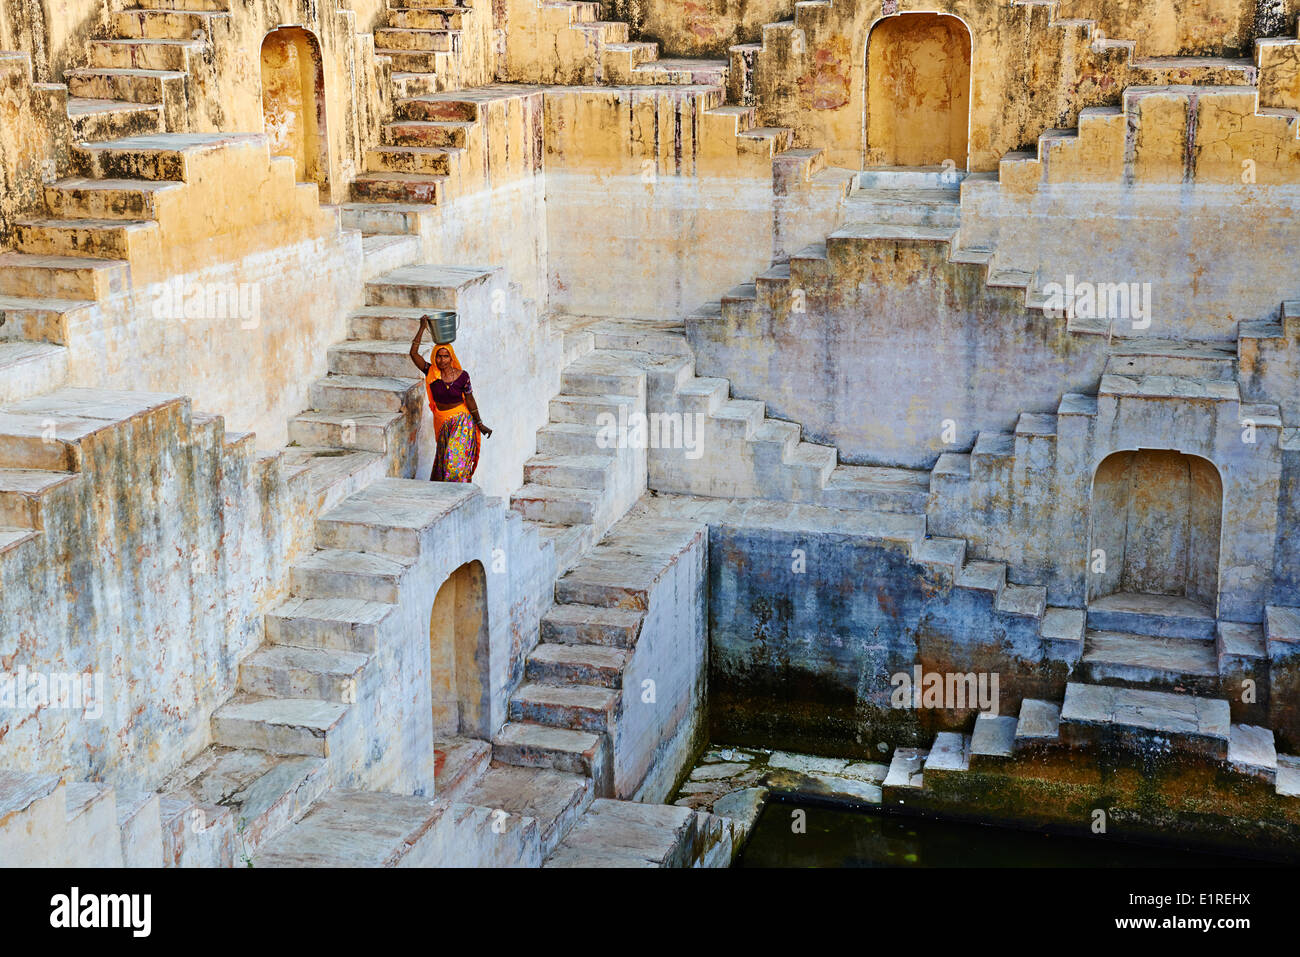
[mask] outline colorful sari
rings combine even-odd
[[[433,398],[432,385],[442,375],[434,361],[437,351],[444,348],[450,352],[452,367],[458,375],[463,370],[451,345],[435,345],[425,382],[426,393],[433,416],[437,448],[430,480],[444,482],[470,482],[477,467],[480,451],[481,437],[466,404],[461,402],[446,410],[439,409]]]

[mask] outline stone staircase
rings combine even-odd
[[[517,4],[511,12],[510,27],[512,35],[537,38],[537,43],[507,47],[504,72],[514,82],[560,85],[702,85],[725,88],[729,68],[726,60],[682,59],[661,59],[657,42],[630,42],[627,22],[600,20],[600,3],[563,0],[535,0]]]
[[[618,524],[555,583],[555,606],[542,618],[539,644],[527,654],[523,681],[510,700],[508,721],[493,739],[493,758],[503,764],[552,769],[591,778],[597,797],[615,794],[615,751],[623,740],[624,673],[637,648],[654,586],[685,546],[699,534],[699,525],[689,522],[648,523],[627,519]]]
[[[1300,798],[1300,757],[1276,753],[1271,729],[1232,723],[1227,700],[1129,687],[1069,682],[1062,703],[1026,698],[1017,717],[982,714],[976,717],[972,733],[940,732],[929,749],[896,748],[884,786],[886,802],[909,799],[907,794],[927,787],[927,780],[973,771],[994,771],[1007,775],[1028,774],[1036,758],[1047,752],[1084,751],[1095,754],[1140,753],[1192,756],[1210,761],[1225,772],[1260,780],[1280,798]]]

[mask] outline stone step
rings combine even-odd
[[[402,579],[410,566],[409,561],[376,553],[336,549],[320,549],[297,562],[290,571],[290,584],[294,595],[301,598],[344,599],[395,605],[399,600]]]
[[[387,58],[390,62],[391,69],[396,72],[412,72],[440,76],[454,70],[459,57],[450,51],[416,50],[384,48],[376,47],[375,56]]]
[[[92,66],[104,67],[185,72],[189,70],[192,58],[200,56],[209,47],[205,41],[186,39],[121,39],[111,38],[90,41],[88,45],[89,60]]]
[[[0,341],[0,403],[13,403],[63,385],[67,378],[69,351],[66,347],[43,342]]]
[[[1142,374],[1126,375],[1107,373],[1101,379],[1099,394],[1147,399],[1194,400],[1221,402],[1240,402],[1240,391],[1235,380],[1159,374],[1146,375]]]
[[[1014,752],[1018,753],[1055,744],[1060,740],[1059,726],[1060,722],[1061,706],[1051,701],[1026,698],[1022,700],[1020,713],[1016,723],[1013,745]]]
[[[553,769],[529,767],[507,764],[491,767],[464,797],[466,803],[504,811],[511,815],[535,819],[538,823],[543,856],[549,854],[586,810],[594,796],[593,783],[587,776]]]
[[[1236,724],[1232,724],[1230,730],[1227,761],[1234,770],[1276,785],[1279,769],[1279,760],[1272,730],[1264,727]]]
[[[410,357],[410,344],[392,340],[350,340],[330,346],[327,353],[329,374],[333,375],[350,376],[366,376],[407,380],[408,384],[424,378]],[[433,344],[425,341],[422,345],[421,352],[427,362],[433,350]]]
[[[169,775],[158,789],[167,799],[196,808],[228,807],[236,822],[236,857],[254,854],[270,839],[305,813],[309,806],[323,794],[328,784],[325,760],[312,756],[281,756],[264,750],[235,748],[213,745]],[[233,865],[242,866],[246,862],[236,859]]]
[[[352,199],[359,202],[441,205],[447,200],[445,194],[449,178],[445,175],[420,173],[388,172],[366,172],[354,177],[350,187]]]
[[[473,7],[446,6],[448,7],[414,7],[390,9],[387,15],[389,27],[400,29],[458,31],[462,28],[464,20],[475,12]]]
[[[447,29],[424,29],[405,27],[389,27],[374,30],[375,47],[390,50],[406,50],[452,52],[459,41],[459,31]]]
[[[529,653],[526,664],[525,680],[533,683],[554,685],[575,684],[617,689],[622,687],[622,674],[630,653],[622,648],[590,644],[584,645],[542,642]]]
[[[397,101],[394,106],[396,117],[402,121],[463,122],[477,123],[480,118],[480,104],[478,100],[460,97],[454,94],[441,93],[428,96],[418,97]]]
[[[88,318],[95,307],[93,302],[86,301],[0,296],[0,312],[5,320],[0,326],[0,342],[45,343],[53,345],[67,345],[69,325]]]
[[[406,120],[389,124],[383,127],[381,133],[382,142],[391,146],[425,147],[449,149],[467,149],[471,130],[477,125],[474,121],[458,120]]]
[[[632,69],[632,82],[650,85],[725,85],[730,67],[729,61],[687,58],[661,58],[640,63]]]
[[[618,698],[617,692],[606,688],[575,685],[555,686],[536,683],[525,683],[517,689],[509,704],[509,721],[530,722],[554,727],[593,732],[606,732],[610,730],[614,711]]]
[[[267,640],[277,644],[371,654],[376,650],[380,631],[397,606],[354,597],[332,598],[311,598],[297,597],[289,599],[265,616]]]
[[[550,541],[554,551],[557,576],[562,575],[578,561],[590,545],[593,537],[593,527],[586,525],[569,526],[535,522],[526,523],[537,532],[539,544]]]
[[[369,655],[330,649],[296,647],[291,645],[264,645],[241,662],[239,688],[243,693],[278,698],[306,698],[343,703],[357,700],[357,688]]]
[[[928,755],[923,749],[905,748],[896,748],[892,756],[887,775],[881,788],[901,790],[917,790],[923,787],[923,767]]]
[[[44,508],[51,494],[68,486],[77,479],[76,473],[35,469],[14,469],[0,468],[0,526],[11,528],[34,529],[44,529]]]
[[[287,479],[304,475],[315,501],[316,508],[323,510],[333,507],[357,491],[388,474],[388,461],[382,453],[336,448],[319,448],[292,446],[283,451],[283,473]]]
[[[39,537],[41,533],[29,528],[11,527],[0,525],[0,556],[13,551],[29,542],[33,541]]]
[[[549,421],[553,424],[570,424],[588,426],[599,426],[603,424],[623,422],[635,408],[636,399],[629,395],[569,395],[561,394],[552,399],[549,406]]]
[[[212,717],[212,730],[215,743],[235,748],[253,748],[283,755],[303,755],[329,757],[331,736],[338,732],[348,706],[338,702],[301,698],[281,698],[239,694],[216,710]]]
[[[385,340],[406,343],[408,350],[421,317],[429,313],[428,309],[413,307],[367,306],[349,316],[348,340]]]
[[[832,471],[821,493],[820,503],[834,508],[852,508],[870,511],[913,514],[924,513],[929,497],[929,473],[923,470],[859,466],[838,465]]]
[[[398,172],[430,175],[447,176],[451,174],[453,164],[462,158],[463,150],[445,147],[415,146],[388,146],[366,150],[365,167],[368,171],[380,173],[387,172]]]
[[[126,178],[110,178],[96,179],[81,177],[71,177],[58,180],[44,189],[45,204],[53,217],[64,219],[118,219],[132,221],[157,219],[159,205],[175,197],[177,193],[185,188],[185,184],[178,181],[154,181]]]
[[[843,214],[845,222],[957,228],[961,223],[960,193],[956,189],[948,190],[882,188],[853,190],[844,205]]]
[[[0,295],[35,298],[102,300],[128,289],[130,264],[122,260],[54,255],[32,255],[16,252],[0,253]]]
[[[225,160],[223,154],[236,149],[268,149],[267,135],[258,133],[164,133],[156,135],[130,137],[97,143],[82,143],[73,148],[74,165],[81,176],[106,179],[133,179],[157,182],[186,182],[212,168],[214,159]]]
[[[1087,632],[1078,677],[1087,683],[1180,691],[1210,696],[1220,693],[1220,684],[1215,646],[1213,640],[1163,637],[1091,629]]]
[[[188,74],[183,71],[134,67],[89,67],[65,70],[63,75],[71,96],[98,99],[106,99],[148,104],[167,104],[176,102],[183,108],[185,104],[185,86]]]
[[[341,412],[309,411],[296,416],[289,422],[289,441],[303,447],[351,449],[385,454],[394,448],[406,419],[402,412]]]
[[[417,407],[423,392],[423,382],[406,378],[368,376],[329,375],[314,382],[310,388],[310,401],[314,411],[346,413],[393,413],[404,412]]]
[[[1103,686],[1069,682],[1059,718],[1062,741],[1071,747],[1092,748],[1114,746],[1142,751],[1175,749],[1223,760],[1227,758],[1230,727],[1229,705],[1227,701],[1158,691]]]
[[[142,104],[125,101],[90,98],[68,97],[66,108],[73,142],[95,142],[123,137],[161,133],[166,129],[163,106],[159,104]]]
[[[596,525],[601,520],[605,499],[602,488],[569,488],[549,485],[525,484],[510,496],[511,508],[528,520],[563,525]]]
[[[881,190],[886,189],[913,190],[956,190],[967,174],[961,170],[948,170],[940,166],[915,167],[883,166],[862,170],[857,176],[857,186],[861,189]]]
[[[1149,375],[1161,375],[1204,380],[1231,379],[1236,375],[1236,349],[1230,344],[1145,338],[1114,341],[1105,366],[1106,373],[1126,376]]]
[[[211,39],[214,19],[229,19],[230,13],[223,11],[136,8],[117,11],[111,15],[110,30],[112,34],[122,38],[143,39]]]
[[[21,218],[14,222],[16,246],[20,252],[45,256],[67,256],[127,260],[149,254],[157,249],[159,229],[157,222],[146,220]]]
[[[931,778],[951,773],[959,773],[969,770],[969,737],[958,732],[940,732],[936,736],[931,748],[925,758],[922,767],[924,775]]]
[[[1047,591],[1044,586],[1023,585],[1007,583],[999,593],[996,603],[997,611],[1032,618],[1042,619],[1046,611]]]
[[[238,826],[232,809],[223,805],[211,803],[197,804],[190,799],[161,795],[159,799],[159,811],[163,866],[179,868],[228,868],[236,866],[236,830]]]
[[[381,233],[362,236],[362,276],[364,281],[369,281],[395,269],[415,263],[420,259],[422,249],[418,235]]]
[[[366,306],[456,310],[460,295],[465,290],[489,279],[496,271],[482,268],[420,264],[397,269],[365,284]]]
[[[982,713],[977,716],[969,742],[969,766],[977,768],[991,764],[995,765],[1013,756],[1018,723],[1017,717],[1007,715],[996,715]]]
[[[1059,726],[1060,722],[1061,706],[1053,702],[1043,700],[1026,698],[1022,700],[1020,713],[1016,723],[1013,750],[1017,753],[1051,745],[1060,740]]]
[[[592,645],[629,649],[635,647],[644,618],[644,611],[621,608],[562,603],[553,606],[542,618],[540,631],[542,642],[576,645]]]
[[[121,836],[118,828],[115,790],[111,785],[100,782],[74,782],[65,784],[65,840],[77,864],[84,867],[123,867],[123,853]]]
[[[571,395],[604,396],[614,395],[641,396],[646,388],[646,372],[633,362],[609,351],[597,351],[584,356],[569,364],[563,371],[561,381],[561,392]]]
[[[682,807],[605,799],[597,799],[542,866],[548,868],[644,868],[648,867],[683,868],[707,864],[700,856],[702,849],[719,845],[728,846],[735,839],[730,830],[720,827],[723,819]]]
[[[526,461],[524,467],[524,480],[526,484],[544,486],[555,486],[579,489],[603,490],[612,481],[614,459],[606,456],[584,455],[570,456],[552,455],[548,456],[534,456]]]
[[[414,866],[451,866],[457,862],[446,858],[449,853],[468,848],[456,840],[461,827],[454,825],[455,837],[441,829],[448,816],[469,831],[463,838],[470,844],[494,841],[518,850],[522,832],[535,832],[536,821],[512,816],[494,822],[491,811],[427,798],[374,791],[331,790],[313,805],[302,818],[273,839],[254,858],[255,868],[293,867],[366,868]],[[495,860],[499,867],[530,863],[526,860]],[[453,846],[444,848],[442,841],[449,841]]]
[[[527,767],[549,768],[570,773],[586,775],[597,782],[603,781],[608,769],[608,745],[605,735],[584,731],[552,727],[542,724],[512,721],[505,724],[493,740],[493,759],[501,763]]]
[[[612,460],[618,455],[615,437],[594,425],[582,425],[567,423],[551,423],[538,430],[536,440],[537,454],[545,456],[579,456],[602,457]]]
[[[1207,607],[1193,600],[1176,596],[1153,595],[1130,593],[1116,593],[1090,600],[1087,610],[1087,624],[1089,629],[1155,636],[1213,640],[1216,634],[1216,618]]]

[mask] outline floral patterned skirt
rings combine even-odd
[[[461,482],[470,482],[478,464],[481,438],[469,412],[461,412],[444,422],[437,436],[437,451],[430,481]]]

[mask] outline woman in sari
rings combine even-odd
[[[423,317],[411,346],[410,358],[425,377],[426,392],[433,415],[437,449],[430,481],[470,482],[478,463],[480,448],[480,434],[486,439],[493,431],[482,424],[471,388],[469,374],[463,370],[451,345],[435,345],[431,364],[420,355],[419,350],[428,319]]]

